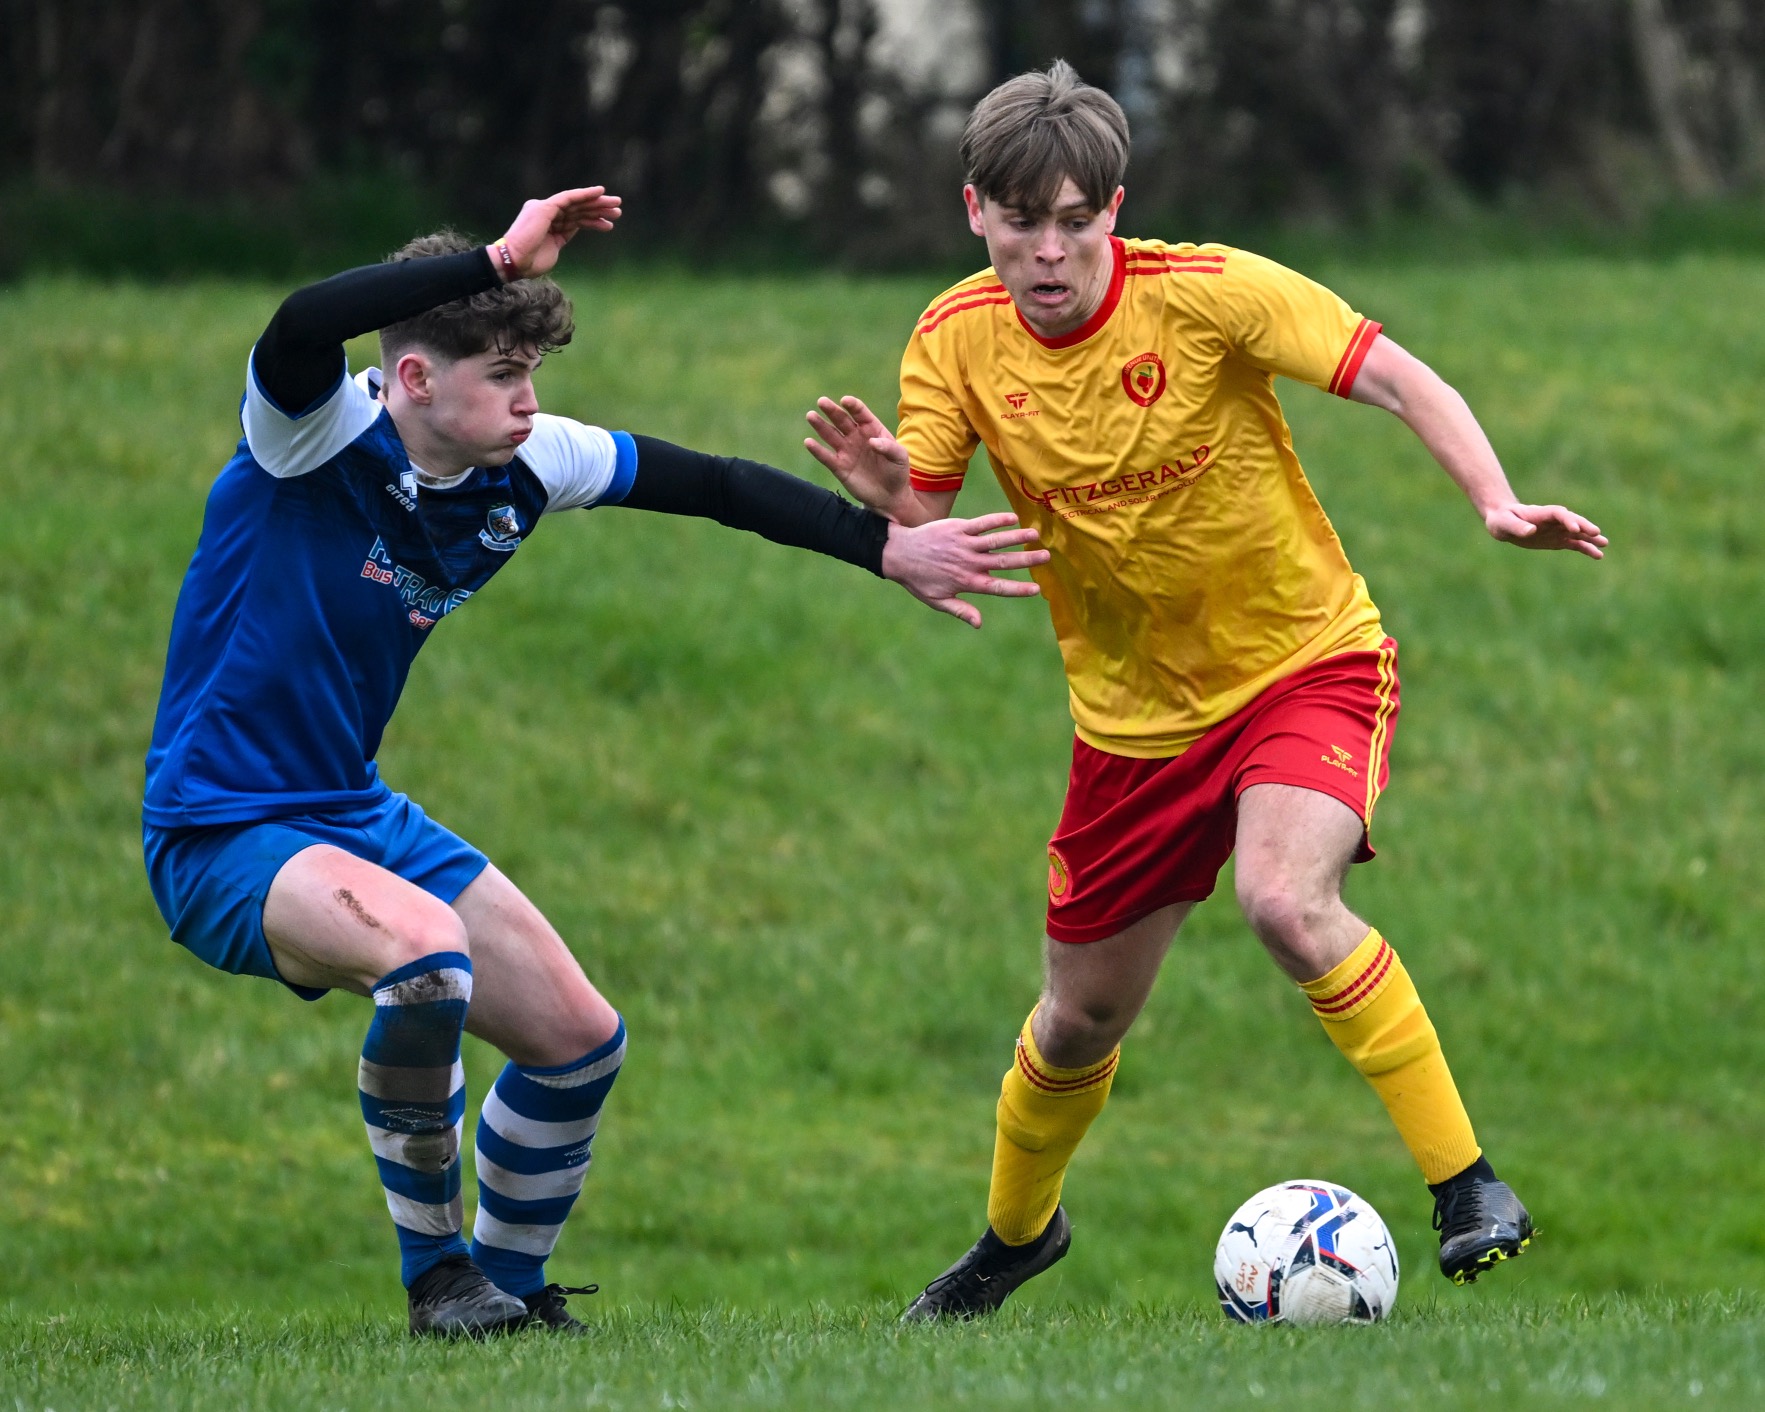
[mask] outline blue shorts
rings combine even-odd
[[[485,855],[436,822],[405,795],[388,791],[382,800],[359,808],[217,826],[171,829],[144,825],[143,843],[150,888],[174,939],[210,965],[229,973],[253,975],[281,981],[262,928],[263,908],[273,879],[291,857],[314,844],[329,844],[392,872],[450,905],[489,863]],[[315,1000],[328,992],[282,981],[302,999]]]

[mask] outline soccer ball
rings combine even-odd
[[[1348,1189],[1331,1183],[1299,1180],[1268,1187],[1243,1204],[1228,1221],[1216,1247],[1214,1270],[1221,1307],[1229,1318],[1246,1323],[1330,1324],[1379,1321],[1394,1307],[1399,1281],[1398,1257],[1389,1230],[1371,1205]]]

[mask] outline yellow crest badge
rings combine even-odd
[[[1048,886],[1051,901],[1057,903],[1065,899],[1071,888],[1070,871],[1064,859],[1058,851],[1050,845],[1049,852],[1049,867]]]

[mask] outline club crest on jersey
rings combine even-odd
[[[1066,861],[1057,849],[1050,845],[1049,850],[1049,873],[1048,880],[1050,901],[1057,904],[1065,899],[1071,888],[1071,873]]]
[[[480,540],[486,547],[503,552],[512,552],[521,543],[521,527],[513,506],[506,504],[492,507],[487,513],[487,527],[479,533]]]
[[[1133,358],[1123,367],[1121,377],[1124,390],[1130,399],[1142,407],[1150,407],[1161,397],[1166,387],[1166,372],[1164,364],[1156,353],[1148,351]]]

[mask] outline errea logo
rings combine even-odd
[[[398,483],[389,482],[384,485],[385,491],[408,512],[416,512],[417,479],[414,473],[408,472],[400,476]]]

